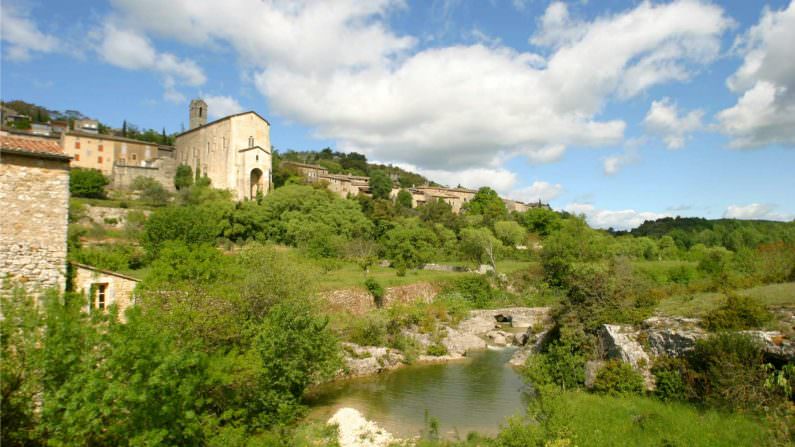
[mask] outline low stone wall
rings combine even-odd
[[[347,311],[356,314],[362,314],[367,312],[376,308],[372,295],[366,290],[362,288],[351,288],[331,291],[321,294],[322,298],[326,300],[329,306],[330,310],[341,311]],[[388,307],[398,303],[427,302],[431,302],[439,292],[437,287],[429,283],[416,283],[403,286],[390,287],[385,289],[384,306]]]
[[[174,179],[176,172],[176,161],[168,158],[162,158],[154,161],[151,166],[145,166],[123,165],[117,164],[113,166],[112,187],[116,189],[130,189],[133,181],[138,177],[146,177],[151,178],[157,181],[167,190],[171,192],[175,192]]]
[[[152,213],[147,210],[134,210],[123,208],[118,208],[84,205],[85,214],[85,218],[91,221],[91,222],[103,225],[109,225],[118,228],[122,228],[126,223],[129,212],[133,211],[142,212],[147,216]]]

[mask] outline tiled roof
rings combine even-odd
[[[58,142],[49,140],[5,135],[0,135],[0,149],[7,151],[32,154],[35,155],[42,155],[69,158],[63,151]]]

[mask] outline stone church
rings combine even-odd
[[[256,198],[258,194],[267,195],[271,186],[272,159],[269,122],[254,111],[244,112],[224,117],[208,123],[207,118],[208,106],[203,100],[197,99],[190,102],[190,129],[176,136],[175,145],[175,156],[178,163],[190,166],[195,174],[197,172],[208,177],[215,188],[232,190],[237,200]]]

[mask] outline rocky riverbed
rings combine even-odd
[[[534,346],[539,343],[551,323],[549,314],[550,309],[546,307],[514,307],[471,311],[467,317],[455,326],[443,325],[438,328],[439,334],[443,334],[439,341],[447,353],[439,356],[421,354],[416,361],[420,363],[449,362],[465,359],[468,352],[482,350],[492,347],[520,346],[510,364],[520,365]],[[404,353],[394,349],[376,346],[362,346],[351,343],[343,343],[345,368],[341,373],[340,377],[355,377],[376,374],[403,366],[407,362]],[[430,334],[422,333],[417,327],[405,330],[404,335],[415,340],[421,352],[425,353],[435,342]]]

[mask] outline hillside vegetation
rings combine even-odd
[[[369,197],[344,198],[291,177],[265,197],[236,203],[227,192],[214,189],[207,179],[182,174],[177,195],[142,182],[134,195],[92,190],[99,198],[74,200],[70,210],[69,259],[138,276],[137,305],[126,313],[123,324],[118,313],[84,312],[85,297],[73,293],[48,295],[45,306],[36,306],[20,291],[3,300],[2,339],[2,445],[166,445],[289,446],[308,437],[307,445],[328,445],[333,434],[306,426],[304,393],[311,385],[332,379],[343,366],[341,341],[400,349],[409,361],[419,355],[444,355],[437,343],[424,352],[403,333],[412,326],[437,341],[443,324],[455,324],[472,309],[518,305],[552,304],[554,324],[539,353],[529,357],[523,371],[535,394],[525,419],[511,421],[494,440],[473,435],[461,445],[517,446],[582,445],[787,445],[793,437],[792,365],[769,365],[758,343],[738,330],[772,327],[795,303],[795,226],[723,222],[700,233],[674,228],[654,235],[617,234],[591,229],[582,217],[541,209],[509,214],[495,192],[483,187],[458,216],[442,201],[417,207]],[[602,324],[638,324],[655,313],[704,316],[709,334],[687,357],[652,359],[657,391],[645,392],[639,373],[625,363],[608,362],[591,392],[584,390],[586,363],[600,358],[596,333]],[[433,302],[381,307],[385,286],[432,281],[440,292]],[[330,312],[322,297],[327,290],[351,287],[370,292],[375,308],[362,316],[348,311]],[[128,210],[126,223],[92,222],[85,218],[88,204],[116,205]],[[377,170],[359,157],[332,153],[326,160],[354,172]],[[424,271],[421,266],[431,262],[494,269],[488,274]],[[676,232],[721,234],[710,242],[679,243]],[[429,438],[422,445],[445,444]]]

